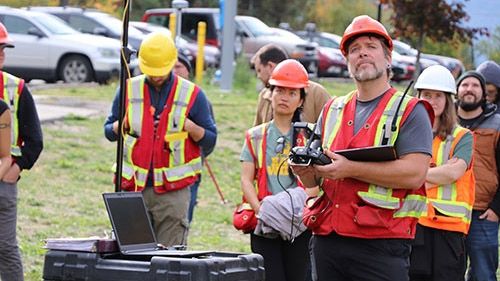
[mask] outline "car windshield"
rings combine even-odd
[[[394,48],[398,53],[403,54],[407,54],[412,56],[416,56],[418,52],[417,50],[413,48],[409,45],[403,42],[399,41],[393,40],[393,44]]]
[[[277,35],[285,37],[291,40],[293,40],[301,42],[303,39],[297,35],[289,31],[283,29],[277,28],[271,28],[272,31]]]
[[[48,14],[36,13],[38,14],[33,14],[32,18],[45,28],[51,33],[57,35],[72,34],[79,33],[79,32],[75,30],[65,23],[65,22],[58,18],[54,16]]]
[[[253,18],[245,18],[243,21],[250,31],[255,37],[264,36],[270,36],[275,35],[272,29],[263,22],[257,19]]]
[[[88,12],[87,14],[104,26],[108,28],[114,33],[118,35],[122,34],[122,30],[123,26],[122,21],[116,18],[106,14],[97,12]],[[143,35],[143,33],[137,29],[132,26],[129,25],[128,34],[137,37],[139,37]]]

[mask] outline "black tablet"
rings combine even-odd
[[[350,160],[355,161],[374,162],[389,161],[397,159],[397,153],[394,146],[385,145],[387,146],[376,146],[372,147],[358,148],[339,150],[335,151],[335,153],[339,154],[345,157]]]

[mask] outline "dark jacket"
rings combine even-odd
[[[459,122],[461,126],[468,128],[474,133],[475,140],[473,170],[476,178],[476,182],[474,210],[485,210],[490,207],[497,215],[500,215],[500,193],[498,187],[499,183],[500,165],[500,149],[499,145],[500,133],[500,114],[496,114],[496,106],[492,104],[485,104],[481,115],[473,119],[468,120],[459,118]]]

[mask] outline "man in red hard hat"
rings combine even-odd
[[[11,144],[12,164],[11,166],[0,182],[0,242],[0,279],[4,281],[11,280],[23,280],[23,274],[22,263],[16,238],[17,202],[17,181],[19,180],[21,171],[29,169],[32,167],[38,158],[43,148],[42,132],[33,98],[23,79],[21,79],[1,70],[5,60],[5,48],[13,48],[14,46],[5,26],[0,22],[0,98],[9,105],[12,115],[11,133],[12,137]]]
[[[347,61],[350,74],[356,85],[356,89],[347,95],[336,98],[326,104],[318,120],[316,132],[320,137],[324,153],[332,160],[328,165],[297,166],[292,164],[294,171],[307,189],[319,186],[324,190],[322,196],[316,199],[309,199],[304,210],[304,222],[313,231],[312,246],[314,266],[319,281],[330,280],[408,280],[409,257],[411,248],[410,241],[414,238],[417,218],[426,211],[424,183],[432,152],[431,108],[427,103],[399,92],[389,84],[391,63],[392,40],[383,25],[368,16],[357,16],[346,29],[342,38],[340,48]],[[384,161],[375,155],[366,153],[363,160],[351,160],[334,152],[347,149],[375,148],[388,145],[396,155],[387,153]]]

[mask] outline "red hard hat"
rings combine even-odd
[[[362,16],[355,17],[350,25],[346,29],[343,35],[340,45],[340,49],[345,57],[347,54],[347,50],[348,46],[351,42],[354,37],[365,34],[373,34],[377,35],[381,37],[385,40],[387,46],[392,53],[393,45],[392,40],[384,26],[379,22],[366,15],[360,15]]]
[[[306,70],[302,64],[297,61],[293,59],[288,59],[279,63],[274,69],[269,80],[269,84],[275,86],[298,89],[308,87],[308,74]]]
[[[0,45],[3,45],[3,47],[15,47],[11,44],[12,42],[12,41],[9,36],[7,30],[4,25],[0,22]]]

